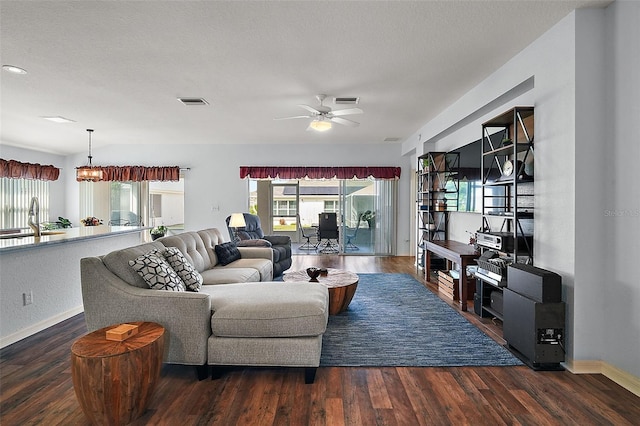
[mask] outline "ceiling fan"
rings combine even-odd
[[[305,105],[297,105],[306,110],[311,114],[279,118],[275,118],[275,120],[283,120],[305,118],[311,118],[312,120],[307,130],[325,131],[330,129],[332,126],[332,122],[352,127],[357,127],[360,123],[341,117],[345,115],[357,114],[361,114],[364,112],[359,108],[352,108],[333,111],[330,107],[322,105],[327,95],[321,94],[316,96],[317,100],[319,101],[320,105],[316,107]]]

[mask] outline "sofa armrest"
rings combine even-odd
[[[237,248],[238,247],[272,247],[272,243],[267,240],[263,239],[250,239],[246,240],[241,240],[236,243]]]
[[[273,262],[273,252],[272,248],[268,247],[238,247],[242,258],[262,258],[267,259]]]
[[[272,236],[264,236],[264,239],[270,242],[273,246],[280,245],[291,245],[291,238],[288,236],[274,235],[270,235]]]
[[[161,290],[145,289],[132,286],[123,281],[109,270],[98,257],[81,258],[81,281],[85,318],[89,331],[120,323],[139,321],[157,322],[166,329],[165,362],[194,365],[204,365],[207,361],[207,341],[211,333],[211,302],[209,294],[194,292],[172,292]]]

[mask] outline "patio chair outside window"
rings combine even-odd
[[[319,220],[318,235],[321,247],[320,253],[335,253],[339,252],[339,248],[338,239],[339,237],[337,223],[337,213],[319,213]],[[322,246],[322,241],[326,242]]]
[[[299,247],[299,250],[317,250],[319,242],[319,238],[314,245],[310,240],[313,236],[317,238],[317,230],[315,234],[309,234],[305,233],[305,230],[302,224],[299,213],[297,216],[297,221],[302,237],[307,240]]]
[[[363,214],[361,212],[358,216],[357,220],[357,224],[355,229],[350,230],[350,232],[346,234],[345,250],[359,250],[359,247],[357,246],[352,242],[356,240],[356,238],[357,234],[360,227],[360,223],[362,219]]]

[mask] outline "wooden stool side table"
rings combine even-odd
[[[359,276],[355,273],[349,271],[331,268],[328,268],[328,275],[321,275],[317,278],[319,283],[328,287],[329,295],[329,315],[336,315],[345,311],[348,307],[356,291],[359,280]],[[309,277],[306,270],[286,272],[283,277],[283,281],[287,282],[296,281],[309,281]]]
[[[78,339],[71,347],[71,366],[74,389],[81,408],[92,424],[120,425],[129,423],[143,414],[154,391],[159,378],[164,354],[165,330],[161,325],[150,322],[131,322],[139,327],[137,334],[123,341],[113,341],[105,339],[106,331],[115,328],[117,324],[94,331]]]

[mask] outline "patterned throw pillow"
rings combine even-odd
[[[224,266],[232,262],[241,258],[240,253],[235,243],[231,242],[227,242],[222,244],[216,245],[214,248],[220,264]]]
[[[157,249],[155,249],[147,253],[129,261],[129,265],[141,276],[152,289],[185,292],[185,287],[183,281],[171,267]]]
[[[203,279],[200,273],[195,268],[186,258],[178,248],[174,247],[168,247],[161,252],[164,258],[183,281],[188,291],[199,292],[202,286]]]

